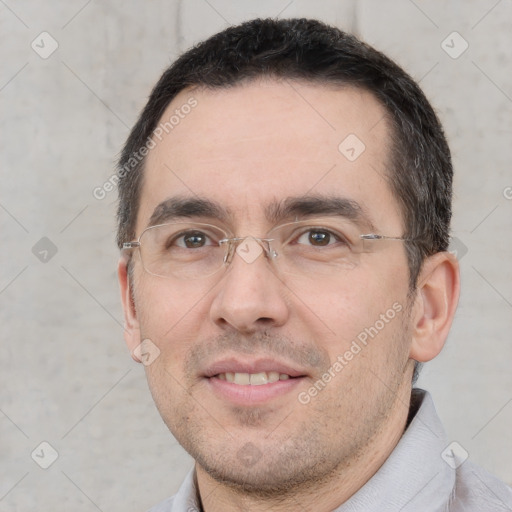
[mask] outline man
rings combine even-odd
[[[512,510],[512,493],[509,488],[450,449],[428,392],[412,389],[418,366],[440,353],[451,325],[459,294],[459,271],[456,259],[447,251],[451,210],[452,169],[449,150],[439,121],[420,89],[395,63],[353,37],[315,20],[255,20],[224,30],[184,54],[163,74],[127,141],[119,165],[119,273],[126,324],[126,341],[134,358],[144,363],[151,393],[168,428],[197,462],[176,496],[151,510],[160,512],[205,511],[485,511]]]

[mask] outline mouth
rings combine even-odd
[[[249,361],[243,361],[236,359],[228,359],[212,364],[206,371],[204,376],[212,393],[224,402],[228,402],[240,406],[260,405],[292,392],[307,376],[305,372],[285,363],[268,359],[264,359]]]
[[[282,381],[292,378],[297,378],[284,373],[280,373],[276,371],[268,371],[270,372],[247,373],[236,373],[232,372],[218,373],[215,377],[221,380],[240,385],[245,386],[249,385],[254,386],[259,386],[274,383],[281,380]]]

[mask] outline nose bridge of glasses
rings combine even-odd
[[[246,263],[252,263],[263,252],[270,259],[277,257],[277,252],[272,245],[274,239],[270,238],[262,238],[251,236],[246,236],[244,237],[240,237],[226,238],[219,241],[219,244],[226,245],[226,250],[223,261],[226,264],[230,264],[232,261],[236,252]]]

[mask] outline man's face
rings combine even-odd
[[[402,242],[373,242],[372,250],[357,255],[356,264],[332,274],[292,276],[281,272],[278,262],[261,255],[252,262],[236,252],[228,269],[202,279],[161,278],[145,272],[136,253],[133,272],[134,324],[140,331],[132,329],[131,349],[142,339],[150,339],[161,353],[146,369],[148,382],[159,411],[172,433],[205,471],[218,480],[259,490],[286,489],[329,474],[357,460],[378,434],[384,432],[398,415],[406,414],[408,404],[400,403],[410,387],[408,295],[408,267]],[[158,206],[174,198],[211,201],[223,212],[222,219],[213,213],[194,215],[183,220],[218,225],[233,236],[265,237],[274,225],[312,216],[301,206],[281,219],[282,206],[310,197],[348,200],[360,207],[359,232],[403,236],[403,222],[387,181],[390,143],[383,107],[368,93],[350,88],[340,89],[294,82],[258,81],[229,89],[182,91],[161,118],[164,122],[193,95],[198,105],[148,154],[136,230],[138,237],[146,227]],[[277,372],[280,381],[255,385],[256,381],[274,380]],[[343,218],[342,211],[328,216]],[[324,212],[312,217],[327,217]]]

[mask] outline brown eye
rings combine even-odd
[[[331,241],[332,235],[325,231],[310,231],[308,234],[309,241],[312,245],[321,246],[329,245],[330,241]]]
[[[174,243],[179,247],[187,248],[191,249],[195,249],[203,247],[207,245],[211,245],[211,242],[209,238],[205,233],[198,231],[184,233],[176,238]]]
[[[310,229],[305,232],[297,238],[297,243],[317,247],[322,247],[331,245],[340,241],[333,233],[327,230],[323,229]]]

